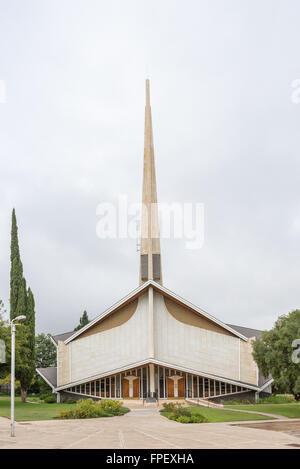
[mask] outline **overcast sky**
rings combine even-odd
[[[120,194],[127,194],[130,202],[140,201],[142,187],[145,77],[151,78],[151,98],[159,201],[204,203],[205,209],[205,241],[201,250],[187,250],[183,240],[162,240],[162,253],[164,285],[225,322],[259,328],[270,328],[278,316],[300,306],[300,182],[299,135],[300,105],[292,102],[292,81],[300,77],[299,51],[300,37],[299,21],[300,2],[291,0],[125,0],[0,0],[0,78],[6,87],[6,100],[0,107],[0,296],[9,308],[9,255],[11,212],[16,207],[21,253],[25,276],[35,295],[37,331],[56,333],[73,330],[85,308],[91,319],[138,286],[139,259],[134,240],[101,240],[96,235],[96,206],[102,202],[115,202]]]

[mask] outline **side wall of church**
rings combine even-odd
[[[258,369],[252,355],[252,343],[254,339],[255,338],[249,339],[248,338],[248,342],[241,340],[240,358],[241,362],[241,381],[245,382],[250,383],[258,384]]]
[[[124,314],[124,310],[117,311],[114,321],[112,321],[113,316],[105,320],[110,327],[97,325],[89,330],[89,334],[84,335],[66,345],[61,342],[58,348],[58,386],[81,380],[82,379],[89,378],[102,373],[110,372],[123,366],[129,366],[148,357],[148,306],[147,293],[136,300],[136,305],[132,304],[135,311]],[[124,317],[128,314],[129,319],[124,322]],[[119,315],[122,320],[117,320]],[[128,309],[130,305],[123,307]]]

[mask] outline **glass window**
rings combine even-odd
[[[210,380],[210,396],[214,396],[215,395],[214,386],[214,380]]]
[[[115,376],[111,377],[111,397],[113,398],[117,397],[115,395],[115,377],[113,377]]]
[[[120,375],[117,375],[116,378],[116,398],[120,398]]]
[[[159,385],[160,390],[160,394],[159,396],[160,398],[164,398],[164,383],[163,372],[163,368],[159,367],[159,381],[160,387]]]
[[[200,398],[203,397],[203,378],[201,377],[199,377],[199,396]]]
[[[146,398],[147,396],[147,369],[145,366],[142,370],[143,387],[143,397]]]
[[[192,376],[190,375],[188,375],[187,384],[187,395],[188,397],[192,397]]]
[[[158,395],[158,368],[156,365],[154,368],[154,375],[155,391],[157,397]]]
[[[87,383],[86,386],[86,394],[90,395],[90,383]]]
[[[199,397],[198,394],[197,378],[196,376],[193,376],[193,389],[194,397]]]
[[[93,381],[91,384],[91,394],[94,395],[95,395],[95,384]]]
[[[204,385],[205,387],[205,397],[208,397],[209,395],[209,381],[206,377],[205,379]]]
[[[100,396],[100,384],[99,380],[97,381],[96,382],[96,396]]]
[[[109,398],[109,390],[110,392],[109,385],[109,378],[106,378],[106,397]]]

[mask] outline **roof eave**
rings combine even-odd
[[[248,338],[243,335],[229,326],[208,313],[189,302],[185,300],[178,295],[152,280],[149,280],[143,284],[126,296],[106,310],[102,314],[98,316],[88,324],[72,335],[64,341],[64,344],[67,344],[72,341],[94,325],[99,321],[107,316],[107,315],[112,313],[115,309],[120,308],[123,304],[136,296],[138,296],[151,285],[157,290],[175,299],[184,305],[205,317],[211,321],[217,324],[224,329],[230,332],[234,335],[247,342]]]

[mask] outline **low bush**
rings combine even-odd
[[[198,414],[192,415],[191,412],[186,410],[187,411],[183,414],[179,415],[178,413],[174,412],[172,412],[167,415],[168,419],[179,422],[180,423],[203,423],[208,422],[207,418],[200,414]]]
[[[69,397],[63,401],[63,403],[70,404],[76,404],[76,400],[74,398],[70,397]]]
[[[82,419],[91,418],[112,417],[118,415],[123,415],[124,413],[129,412],[129,409],[122,407],[122,402],[106,399],[99,402],[95,402],[91,399],[83,399],[78,401],[76,407],[66,411],[60,411],[57,418],[62,419]]]
[[[172,412],[176,409],[182,408],[183,406],[183,404],[179,402],[172,402],[170,403],[163,403],[163,410],[162,408],[161,412]]]
[[[260,404],[277,404],[294,403],[296,402],[294,398],[288,395],[274,395],[268,397],[259,399],[257,403]]]
[[[224,404],[227,405],[249,405],[254,403],[250,401],[245,399],[230,399],[232,400],[228,400],[224,401]]]
[[[56,403],[56,399],[55,396],[47,396],[44,400],[44,402],[49,404],[54,403]]]
[[[171,404],[167,403],[163,404],[163,408],[161,412],[166,413],[167,418],[171,420],[176,421],[180,423],[203,423],[209,421],[202,415],[197,413],[193,415],[190,410],[186,408],[180,403],[176,402]]]
[[[122,406],[122,402],[109,399],[102,399],[99,404],[103,411],[113,415],[119,415]]]
[[[52,397],[52,395],[51,394],[41,394],[39,397],[40,400],[46,400],[44,399],[48,397]]]
[[[288,395],[274,395],[260,399],[259,398],[257,402],[243,399],[234,399],[223,402],[227,405],[241,405],[262,404],[280,404],[291,403],[295,403],[295,399],[292,397]]]

